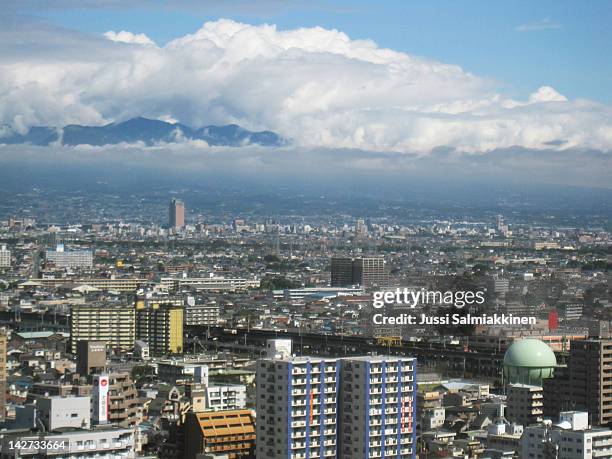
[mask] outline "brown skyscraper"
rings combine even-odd
[[[169,209],[169,229],[179,229],[185,227],[185,207],[182,201],[177,199],[173,199],[170,204]]]

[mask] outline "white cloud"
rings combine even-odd
[[[129,43],[145,45],[155,45],[154,41],[144,34],[143,33],[137,34],[125,31],[116,32],[114,31],[108,31],[103,35],[110,40],[116,42]]]
[[[304,147],[358,148],[366,150],[427,153],[439,146],[449,146],[473,153],[515,146],[538,149],[594,148],[607,151],[612,149],[612,107],[584,100],[569,100],[549,86],[543,86],[521,100],[512,99],[499,92],[493,82],[466,72],[462,68],[379,47],[370,40],[353,40],[342,32],[317,27],[282,31],[271,25],[254,26],[226,20],[205,23],[200,30],[157,48],[148,37],[127,32],[107,32],[105,41],[86,36],[82,39],[66,38],[67,31],[46,31],[39,45],[23,50],[22,40],[2,40],[12,45],[0,49],[0,123],[23,126],[40,125],[61,125],[71,123],[96,124],[137,116],[172,120],[195,126],[210,124],[236,123],[250,129],[270,129]]]
[[[553,21],[549,18],[544,18],[544,19],[537,21],[517,26],[515,29],[518,32],[530,32],[546,30],[561,29],[561,24]]]

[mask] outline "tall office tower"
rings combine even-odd
[[[6,395],[7,373],[6,369],[7,349],[7,336],[0,332],[0,422],[4,422],[5,418]]]
[[[365,356],[352,358],[341,359],[338,445],[338,458],[343,459],[366,459],[383,457],[407,459],[416,457],[416,382],[415,378],[416,361],[410,358],[380,357]]]
[[[507,402],[506,417],[508,421],[525,426],[540,423],[543,418],[543,391],[542,387],[538,386],[522,384],[510,384],[507,388]]]
[[[7,248],[6,244],[3,244],[0,248],[0,268],[6,268],[11,266],[11,253]]]
[[[339,363],[336,359],[295,357],[286,359],[262,359],[257,362],[257,428],[256,457],[271,459],[288,459],[296,457],[311,458],[336,458],[337,444],[337,402]]]
[[[118,348],[132,351],[135,339],[135,313],[133,305],[123,304],[92,304],[73,305],[71,309],[70,323],[71,343],[71,351],[74,355],[77,351],[77,342],[82,341],[101,341],[107,344],[111,349]]]
[[[405,459],[415,457],[415,393],[416,389],[415,374],[416,360],[407,358],[368,356],[342,359],[308,357],[270,358],[257,361],[257,456],[271,459],[312,458],[367,459],[377,457],[391,457]]]
[[[567,370],[555,372],[555,376],[550,381],[544,380],[545,404],[546,415],[554,417],[561,410],[575,410],[588,412],[591,425],[603,425],[612,422],[612,380],[608,377],[612,372],[612,339],[590,339],[586,340],[570,341],[570,353]]]
[[[183,307],[172,304],[154,303],[146,301],[138,301],[136,304],[136,339],[146,342],[149,346],[149,351],[151,355],[163,355],[171,353],[179,353],[183,352],[183,333],[184,311]]]
[[[184,203],[180,200],[176,199],[172,199],[170,203],[169,210],[169,229],[179,229],[185,227],[185,208]]]
[[[345,287],[353,285],[353,259],[349,257],[331,257],[331,287]]]
[[[388,286],[389,282],[388,274],[385,270],[384,265],[384,258],[379,256],[374,257],[365,257],[354,260],[353,275],[354,279],[359,281],[355,283],[367,288],[378,287],[384,287]]]
[[[91,250],[72,250],[66,251],[63,244],[58,244],[55,250],[46,250],[46,260],[54,263],[57,268],[91,268],[93,265],[93,254]]]

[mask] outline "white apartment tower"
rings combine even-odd
[[[341,360],[340,387],[339,445],[338,457],[342,459],[398,458],[406,459],[415,457],[416,449],[416,410],[416,389],[415,374],[416,360],[408,358],[384,357],[367,357],[346,358]]]
[[[310,459],[325,458],[358,459],[389,457],[404,459],[415,457],[415,398],[416,388],[415,377],[416,361],[410,358],[384,357],[358,357],[341,359],[310,357],[291,357],[286,355],[280,358],[275,357],[259,360],[257,367],[257,456],[269,459]]]

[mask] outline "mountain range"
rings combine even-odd
[[[183,124],[137,117],[121,122],[108,124],[103,126],[86,126],[74,124],[59,128],[44,126],[31,127],[27,133],[23,134],[9,131],[8,135],[0,137],[0,144],[29,144],[41,146],[46,146],[59,141],[64,145],[72,146],[79,145],[90,145],[97,146],[113,144],[142,142],[149,146],[160,142],[175,143],[184,139],[205,141],[212,146],[242,146],[246,145],[279,146],[287,142],[278,135],[271,131],[263,131],[253,132],[234,124],[219,126],[207,126],[200,128],[193,128]]]

